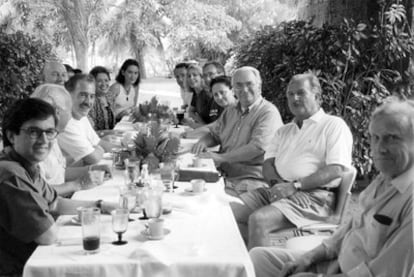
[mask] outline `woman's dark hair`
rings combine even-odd
[[[7,131],[11,132],[18,135],[20,133],[20,129],[24,123],[30,120],[45,120],[51,116],[54,118],[56,128],[58,121],[55,109],[52,105],[40,99],[34,98],[28,98],[26,99],[18,100],[6,111],[5,116],[3,120],[2,126],[3,138],[3,147],[11,146],[12,144],[7,137]]]
[[[140,69],[139,63],[136,60],[132,59],[127,59],[122,65],[115,79],[117,82],[123,85],[124,85],[125,81],[125,77],[123,76],[122,72],[127,70],[128,67],[132,65],[138,67],[138,73]],[[140,72],[136,81],[133,85],[135,87],[139,85],[141,79]]]
[[[210,83],[210,91],[211,91],[213,86],[218,83],[222,83],[231,89],[232,89],[231,80],[232,79],[228,76],[223,75],[219,76],[218,76],[212,79]]]
[[[110,79],[110,73],[105,67],[101,66],[96,66],[90,70],[89,74],[93,76],[94,76],[95,80],[96,79],[98,74],[103,73],[107,75],[110,81],[111,77]]]

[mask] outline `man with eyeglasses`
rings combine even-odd
[[[19,100],[11,106],[3,120],[2,127],[5,148],[0,157],[0,276],[14,276],[21,275],[25,263],[37,246],[53,244],[57,238],[57,226],[53,217],[62,214],[76,214],[76,207],[98,207],[107,212],[116,207],[116,203],[109,203],[101,201],[79,201],[61,198],[56,192],[41,176],[38,164],[47,157],[58,133],[57,128],[58,121],[53,106],[39,99],[30,98]]]
[[[104,164],[79,167],[67,167],[66,161],[56,140],[55,140],[49,154],[46,159],[39,163],[42,174],[42,176],[49,184],[55,188],[59,195],[68,196],[72,195],[75,191],[92,188],[93,185],[89,177],[89,170],[103,170],[107,175],[111,175],[110,166]],[[39,98],[49,103],[55,108],[58,119],[57,129],[59,133],[63,132],[67,124],[72,117],[72,100],[70,95],[63,86],[52,84],[41,84],[30,97]]]
[[[44,83],[49,84],[54,84],[61,85],[63,86],[66,81],[67,81],[68,77],[66,69],[63,64],[57,61],[52,60],[50,61],[46,61],[46,62],[43,69],[43,77]]]
[[[264,154],[277,129],[283,125],[278,109],[272,104],[261,97],[261,79],[259,71],[252,67],[246,66],[235,70],[232,80],[233,88],[235,94],[239,101],[237,105],[226,108],[222,114],[214,124],[209,127],[209,132],[201,138],[193,147],[192,152],[202,158],[212,158],[217,166],[220,167],[226,178],[226,193],[236,196],[258,187],[267,186],[262,174],[262,167],[264,159]],[[208,151],[207,148],[212,147],[220,144],[220,149],[218,153]]]
[[[67,160],[68,164],[73,166],[90,165],[98,163],[102,159],[104,152],[110,152],[112,148],[116,146],[104,139],[100,139],[87,117],[88,114],[95,100],[95,81],[93,76],[84,74],[76,74],[64,85],[71,95],[73,104],[72,109],[72,119],[70,119],[64,131],[58,136],[58,142]]]

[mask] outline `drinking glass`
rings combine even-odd
[[[131,160],[131,159],[127,161],[126,162],[126,183],[127,185],[132,184],[136,184],[138,181],[140,175],[139,168],[139,161]]]
[[[161,179],[164,185],[166,190],[169,192],[173,192],[174,175],[175,171],[175,166],[173,162],[165,162],[161,168],[160,167],[160,171]]]
[[[119,207],[123,209],[127,209],[130,213],[135,208],[136,204],[136,196],[135,192],[130,189],[129,188],[127,192],[120,195],[119,203]]]
[[[161,187],[157,186],[157,187],[146,188],[145,191],[145,198],[144,205],[145,213],[146,217],[151,218],[157,218],[161,216],[162,212],[162,199],[163,187]]]
[[[176,106],[175,108],[174,106],[173,111],[177,118],[177,121],[175,121],[175,127],[173,128],[178,128],[178,114],[177,116],[178,112],[178,108]]]
[[[121,209],[116,209],[111,212],[112,216],[112,228],[114,232],[118,235],[118,240],[116,241],[111,242],[116,245],[123,245],[127,243],[127,241],[123,241],[122,238],[122,234],[127,231],[129,217],[129,213],[127,209]]]
[[[100,208],[83,208],[81,214],[82,235],[83,241],[83,247],[86,254],[93,254],[99,252],[100,240]]]
[[[184,118],[184,111],[178,111],[176,115],[178,122],[179,125],[182,125],[182,121]]]

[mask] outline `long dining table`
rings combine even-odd
[[[229,205],[233,198],[224,193],[224,180],[220,179],[215,183],[206,183],[206,191],[199,194],[190,193],[191,184],[187,182],[176,182],[177,189],[172,192],[164,192],[162,197],[163,205],[171,207],[171,213],[162,215],[166,234],[162,240],[152,240],[145,235],[147,221],[140,218],[143,214],[133,213],[124,237],[129,243],[120,246],[110,243],[116,240],[116,235],[112,230],[111,215],[101,215],[101,243],[99,252],[92,255],[86,255],[82,247],[82,233],[80,224],[76,221],[74,216],[61,216],[57,219],[58,227],[58,242],[48,246],[38,246],[24,267],[23,277],[80,276],[84,277],[119,276],[208,276],[245,277],[255,276],[252,264]],[[112,178],[95,188],[76,192],[72,198],[82,200],[96,200],[101,199],[105,201],[118,202],[120,195],[120,189],[125,183],[125,171],[114,169]],[[109,159],[101,161],[105,163],[112,163]],[[121,122],[125,128],[130,125]]]

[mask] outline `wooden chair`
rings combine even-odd
[[[324,222],[303,226],[300,228],[295,228],[278,232],[279,236],[276,233],[276,239],[273,239],[275,246],[298,250],[309,250],[318,245],[324,238],[329,237],[338,226],[340,224],[343,217],[347,201],[351,194],[351,190],[356,178],[356,169],[353,167],[349,167],[343,174],[340,185],[334,189],[335,195],[335,206],[332,215]]]

